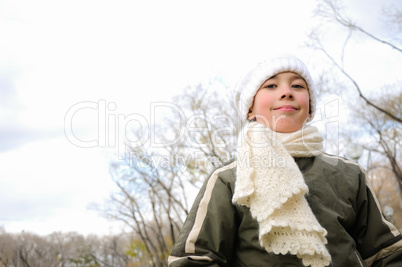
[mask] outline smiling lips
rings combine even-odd
[[[282,111],[294,111],[299,110],[295,107],[290,105],[285,105],[281,106],[277,108],[273,109],[275,110]]]

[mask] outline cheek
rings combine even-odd
[[[304,95],[300,95],[298,99],[299,105],[306,107],[307,107],[308,110],[309,108],[309,95],[307,94],[302,94]]]
[[[273,102],[273,97],[270,95],[262,93],[258,94],[257,93],[255,100],[254,99],[255,105],[255,106],[257,109],[262,108],[260,109],[265,109],[271,106],[272,106]]]

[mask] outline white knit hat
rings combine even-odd
[[[255,68],[254,68],[241,79],[238,83],[235,90],[236,92],[236,104],[241,120],[247,120],[249,110],[253,103],[254,97],[260,87],[266,80],[279,73],[284,72],[292,72],[301,76],[307,84],[309,90],[310,102],[310,111],[311,115],[307,121],[312,121],[316,105],[316,94],[314,84],[310,74],[304,63],[299,59],[293,56],[285,56],[272,59],[260,61]]]

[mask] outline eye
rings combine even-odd
[[[296,84],[292,85],[292,88],[300,89],[304,89],[306,87],[304,85],[300,84]]]
[[[269,84],[267,85],[263,88],[274,89],[277,87],[276,84]]]

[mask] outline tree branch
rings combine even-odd
[[[325,0],[327,1],[324,1],[329,8],[332,12],[332,14],[336,21],[340,23],[343,26],[351,30],[356,30],[366,35],[374,40],[390,47],[402,53],[402,49],[391,43],[379,38],[353,23],[350,19],[345,17],[341,15],[340,11],[340,7],[333,1],[329,0]]]
[[[379,111],[385,114],[394,120],[400,123],[402,123],[402,119],[397,117],[391,113],[380,107],[376,105],[365,97],[362,92],[359,86],[355,80],[341,67],[325,49],[321,47],[320,50],[324,52],[324,53],[333,63],[354,85],[360,97],[369,105],[373,107]]]

